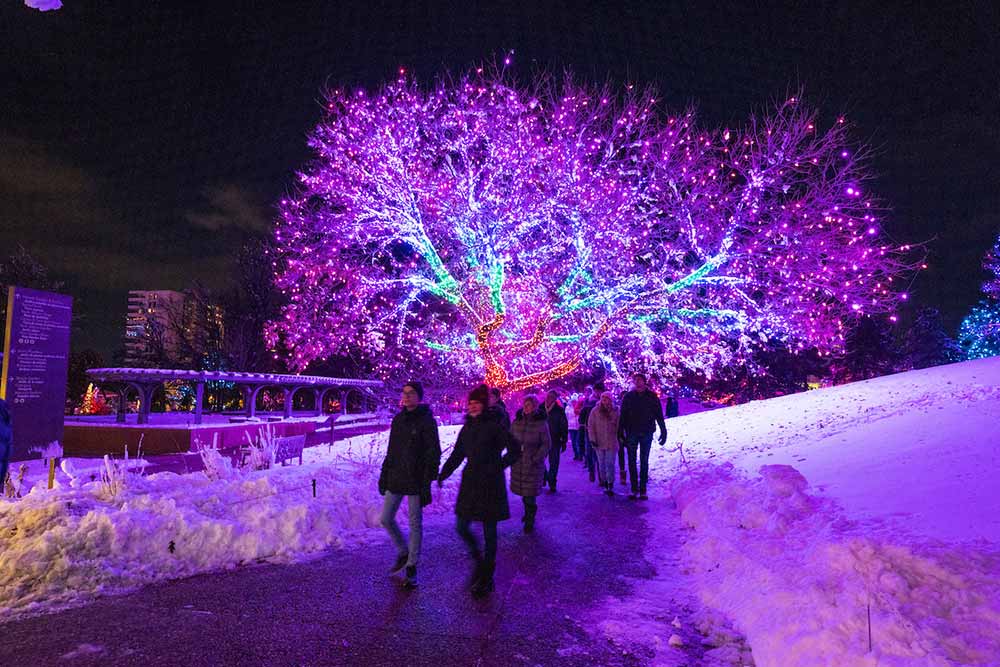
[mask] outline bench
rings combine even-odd
[[[299,465],[303,464],[303,452],[306,441],[306,435],[296,435],[298,436],[276,437],[275,463],[280,462],[284,466],[286,462],[294,458],[298,458]]]

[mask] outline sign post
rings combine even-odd
[[[13,434],[12,461],[39,457],[41,452],[50,442],[62,440],[69,350],[72,298],[62,294],[9,286],[2,369],[0,376],[0,397],[6,400],[10,411]]]

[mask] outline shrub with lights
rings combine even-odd
[[[270,344],[288,349],[294,369],[335,354],[362,355],[385,378],[416,372],[448,380],[484,378],[489,384],[516,390],[571,374],[586,363],[599,359],[611,370],[643,368],[670,376],[685,368],[704,370],[749,358],[757,342],[783,340],[793,349],[837,350],[843,345],[845,315],[891,316],[902,295],[893,289],[913,266],[905,260],[909,247],[894,245],[881,234],[878,205],[869,194],[863,152],[851,148],[844,118],[820,128],[817,115],[793,96],[739,129],[700,128],[694,112],[666,113],[652,91],[591,87],[546,76],[521,86],[507,72],[479,69],[423,88],[404,74],[378,91],[336,90],[329,94],[325,117],[309,138],[315,156],[299,175],[299,189],[282,202],[276,233],[275,280],[289,298],[281,317],[267,328]]]

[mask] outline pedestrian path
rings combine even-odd
[[[629,603],[644,580],[684,575],[658,572],[644,555],[652,540],[675,540],[680,521],[664,526],[661,511],[655,527],[645,519],[649,506],[623,497],[608,498],[586,479],[586,472],[568,456],[563,460],[559,493],[541,496],[535,533],[526,536],[520,531],[521,499],[511,494],[512,519],[501,524],[496,593],[484,600],[474,600],[464,588],[470,566],[449,516],[427,517],[419,589],[407,591],[385,573],[395,554],[380,533],[369,546],[328,552],[308,562],[289,565],[259,565],[152,586],[127,596],[103,599],[88,606],[4,625],[0,664],[119,665],[460,665],[603,665],[629,667],[653,664],[653,653],[638,639],[609,639],[600,631],[600,614]],[[699,665],[702,648],[696,639],[675,652],[676,664]],[[691,610],[683,602],[666,601],[655,612],[664,623]],[[650,503],[670,503],[664,495],[652,489]],[[634,604],[622,619],[636,618]]]

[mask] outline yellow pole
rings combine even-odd
[[[0,369],[0,399],[6,399],[9,369],[10,365],[10,355],[12,331],[14,303],[15,295],[15,286],[11,285],[8,289],[7,311],[6,316],[2,369]]]

